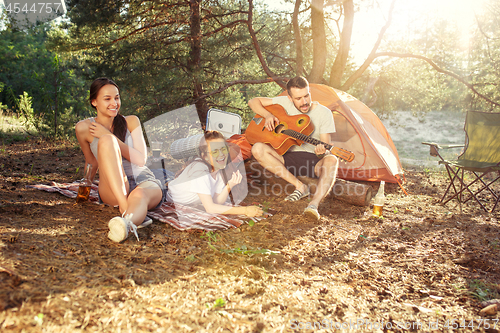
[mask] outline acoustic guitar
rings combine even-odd
[[[315,146],[321,144],[334,155],[347,162],[350,162],[354,160],[355,155],[351,152],[342,148],[336,147],[311,137],[310,134],[314,131],[314,127],[308,115],[304,114],[291,116],[287,114],[284,108],[278,104],[264,107],[280,120],[279,124],[275,127],[274,131],[267,130],[265,126],[265,119],[258,115],[254,117],[248,126],[245,132],[245,136],[248,142],[253,145],[258,142],[262,142],[270,145],[281,155],[285,154],[293,145],[301,145],[306,142]]]

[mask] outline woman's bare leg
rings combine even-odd
[[[121,213],[125,212],[128,207],[127,194],[129,185],[124,172],[122,164],[122,155],[118,144],[117,139],[114,135],[104,135],[99,139],[98,148],[99,180],[99,194],[102,201],[110,205],[118,205]]]
[[[140,225],[144,220],[146,216],[148,210],[156,207],[161,200],[162,196],[162,191],[159,186],[155,183],[151,181],[147,181],[140,184],[129,194],[128,199],[128,208],[124,214],[132,214],[131,221],[136,225]]]
[[[132,214],[131,221],[136,225],[140,225],[144,220],[148,210],[157,206],[162,197],[162,191],[156,183],[149,181],[139,184],[128,196],[129,184],[125,176],[122,164],[122,158],[116,137],[112,135],[107,135],[100,138],[99,142],[98,155],[100,179],[99,184],[99,193],[103,202],[112,205],[118,205],[121,213],[127,215]]]
[[[162,191],[156,183],[151,181],[147,181],[140,184],[132,191],[128,197],[128,209],[124,213],[125,218],[115,217],[108,222],[109,231],[108,236],[112,241],[121,242],[125,240],[131,232],[135,234],[138,241],[137,226],[143,223],[144,219],[146,216],[148,209],[154,208],[161,200],[162,195]]]

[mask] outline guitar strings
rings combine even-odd
[[[321,141],[293,130],[288,129],[283,131],[283,133],[290,136],[305,142],[315,145],[321,144],[325,145],[326,148],[329,149],[333,148],[333,146],[329,144],[327,144]]]
[[[347,153],[351,153],[350,152],[346,150],[341,148],[335,147],[333,145],[327,144],[321,141],[306,135],[290,129],[286,129],[281,132],[282,133],[289,136],[300,140],[313,145],[323,144],[329,151],[333,148],[335,148],[341,151],[343,151]],[[340,154],[335,154],[343,160],[349,161],[353,159],[347,158],[343,158]]]

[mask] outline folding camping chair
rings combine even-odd
[[[440,157],[439,164],[445,164],[450,182],[441,200],[443,205],[453,199],[457,199],[462,212],[462,204],[474,199],[486,212],[493,212],[498,205],[500,197],[499,183],[500,175],[500,113],[492,113],[468,111],[466,117],[464,128],[466,135],[465,145],[441,145],[434,143],[424,142],[422,143],[430,146],[430,155]],[[446,160],[439,154],[439,149],[455,148],[464,147],[463,151],[455,161]],[[489,211],[485,205],[487,200],[492,201],[492,207]],[[492,195],[489,199],[488,194]]]

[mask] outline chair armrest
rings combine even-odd
[[[438,151],[440,149],[460,148],[462,148],[466,145],[460,144],[441,144],[429,142],[422,142],[422,144],[429,145],[430,147],[430,155],[434,157],[438,156],[443,160]]]

